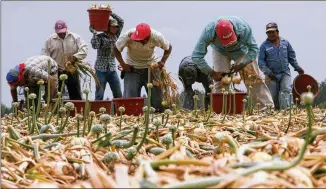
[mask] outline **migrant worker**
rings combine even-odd
[[[259,67],[263,71],[267,78],[266,83],[271,93],[276,109],[283,109],[287,108],[290,104],[291,100],[289,95],[291,92],[291,74],[289,64],[300,74],[304,74],[304,70],[300,67],[297,61],[295,52],[292,47],[289,41],[279,36],[278,24],[274,23],[270,23],[266,25],[266,29],[267,39],[261,44],[260,49],[258,61]]]
[[[121,67],[123,70],[121,74],[122,79],[124,79],[124,92],[123,96],[126,98],[135,97],[140,97],[141,93],[141,88],[144,86],[147,92],[148,74],[148,68],[151,63],[157,62],[161,70],[163,68],[172,50],[172,46],[164,37],[161,33],[153,29],[146,23],[141,23],[134,28],[128,31],[121,36],[119,38],[116,43],[114,51],[116,57],[119,62]],[[161,104],[162,98],[162,92],[160,87],[153,85],[152,92],[151,105],[160,113],[163,109]],[[155,55],[154,50],[156,46],[164,50],[164,54],[162,58],[158,62],[158,57]],[[127,48],[127,55],[125,61],[122,57],[121,53],[126,46]],[[151,77],[151,83],[153,77]]]
[[[106,84],[109,83],[114,98],[121,98],[122,96],[120,81],[118,75],[116,71],[116,66],[114,52],[114,47],[116,42],[119,37],[124,25],[124,20],[114,13],[112,11],[109,20],[109,26],[107,31],[96,35],[96,31],[90,25],[90,31],[94,34],[91,40],[92,48],[97,50],[97,56],[96,60],[95,65],[96,74],[99,80],[102,87],[96,86],[95,100],[103,100]]]
[[[196,45],[192,55],[192,60],[204,74],[210,74],[215,81],[217,81],[215,87],[215,91],[219,92],[223,88],[228,90],[230,85],[226,85],[221,82],[222,73],[226,73],[239,72],[241,77],[245,84],[248,91],[250,86],[254,104],[259,103],[261,104],[262,109],[266,109],[267,105],[274,104],[270,93],[264,81],[264,75],[259,68],[256,60],[258,52],[258,46],[253,36],[251,28],[243,19],[233,16],[227,16],[225,17],[219,17],[214,21],[210,22],[205,28],[201,35],[199,40]],[[207,63],[204,58],[207,53],[207,48],[210,44],[212,48],[213,56],[212,55],[214,70]],[[232,59],[236,63],[231,66]]]
[[[58,78],[62,74],[66,74],[69,78],[64,82],[68,90],[70,100],[82,100],[81,90],[79,77],[73,76],[70,72],[66,71],[67,61],[74,62],[78,60],[82,60],[86,58],[88,52],[88,48],[86,43],[82,40],[80,36],[67,30],[67,26],[64,20],[58,20],[55,24],[55,33],[50,36],[47,40],[45,46],[42,50],[42,54],[46,55],[51,57],[57,62],[59,71],[58,72]],[[59,88],[61,88],[61,82],[59,82]]]
[[[179,66],[179,69],[178,74],[179,78],[183,84],[184,88],[184,93],[185,95],[183,101],[183,107],[184,109],[193,110],[194,108],[194,100],[193,95],[194,97],[195,93],[192,87],[192,85],[196,82],[202,83],[203,86],[205,90],[205,109],[207,109],[209,102],[209,98],[208,93],[212,92],[210,91],[212,90],[208,87],[213,83],[211,76],[202,72],[198,69],[197,65],[192,62],[191,56],[188,56],[183,59],[182,60]]]
[[[11,94],[13,102],[17,102],[18,100],[17,91],[17,87],[25,86],[29,88],[29,94],[34,93],[38,96],[39,92],[40,83],[42,79],[46,86],[50,83],[50,100],[57,97],[58,89],[58,66],[54,59],[48,56],[40,55],[42,56],[35,56],[28,58],[20,64],[16,66],[7,73],[6,77],[7,81],[11,88]],[[50,62],[50,79],[48,82],[48,62]],[[46,101],[47,96],[47,86],[43,98]],[[25,92],[25,99],[28,99],[26,90]],[[34,102],[37,103],[37,100]]]

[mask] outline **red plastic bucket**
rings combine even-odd
[[[143,114],[142,108],[144,107],[144,97],[136,97],[132,98],[115,98],[112,100],[115,106],[116,110],[119,116],[120,112],[118,110],[119,107],[125,107],[125,112],[122,114],[128,115],[132,115],[137,116]]]
[[[109,100],[95,100],[93,101],[89,101],[90,111],[94,111],[97,115],[99,113],[99,109],[102,107],[106,108],[106,113],[110,114],[111,108],[111,103],[113,103]],[[75,109],[77,113],[81,113],[82,108],[84,111],[85,107],[85,101],[83,100],[64,100],[64,103],[68,102],[72,102],[75,106]],[[75,111],[71,111],[70,114],[70,116],[75,116]]]
[[[213,111],[218,114],[219,114],[222,112],[223,100],[223,94],[221,93],[213,93]],[[243,111],[243,99],[246,97],[247,93],[245,92],[236,92],[235,95],[235,101],[236,109],[235,113],[237,114],[241,114]],[[227,103],[227,113],[233,114],[233,110],[234,104],[233,96],[231,93],[227,93],[229,94],[224,97],[227,98],[225,102]],[[230,108],[230,104],[231,102],[231,106]]]
[[[296,76],[293,82],[292,92],[293,94],[293,99],[295,103],[295,98],[296,98],[300,99],[300,95],[304,92],[308,92],[307,86],[310,85],[311,87],[311,91],[314,95],[315,97],[318,95],[319,91],[319,86],[317,81],[311,76],[307,74],[303,74]]]
[[[110,14],[110,10],[102,9],[88,9],[89,18],[90,24],[96,31],[107,31],[108,29],[109,20]]]

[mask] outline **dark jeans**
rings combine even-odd
[[[69,77],[68,78],[65,82],[65,84],[67,87],[69,95],[69,99],[72,100],[82,100],[81,90],[79,77],[71,74],[70,72],[64,71],[59,71],[58,74],[58,78],[59,78],[61,74],[65,74]],[[62,81],[59,79],[59,84],[58,91],[60,92],[61,89]]]
[[[102,88],[101,88],[98,86],[96,86],[95,99],[98,100],[103,100],[104,96],[104,93],[106,88],[106,84],[109,83],[114,98],[120,98],[122,97],[121,86],[119,78],[116,71],[110,71],[104,72],[96,71],[96,74],[100,82]]]
[[[146,68],[144,69],[136,69],[132,72],[126,72],[124,78],[124,95],[123,93],[124,98],[136,97],[140,97],[141,95],[141,91],[142,87],[145,87],[147,93],[148,91],[147,87],[148,79],[148,69]],[[162,100],[162,95],[161,88],[157,86],[153,86],[151,90],[151,106],[155,108],[157,113],[158,112],[162,112],[163,108],[161,104]],[[151,73],[151,79],[150,77],[151,83],[153,78]]]

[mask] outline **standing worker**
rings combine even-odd
[[[205,90],[205,109],[207,109],[209,102],[209,98],[208,93],[212,92],[211,91],[209,87],[209,85],[213,84],[213,82],[210,75],[209,74],[205,74],[198,69],[196,65],[192,62],[191,56],[186,56],[181,62],[179,66],[179,70],[178,72],[179,78],[182,82],[184,87],[184,94],[185,94],[183,102],[183,107],[184,109],[193,110],[194,108],[194,102],[193,95],[194,97],[195,93],[193,90],[192,85],[196,82],[202,83],[203,86]]]
[[[147,92],[148,73],[149,69],[148,68],[150,64],[157,61],[158,57],[156,56],[154,51],[155,47],[159,47],[164,50],[164,54],[160,61],[158,61],[158,64],[161,69],[163,68],[172,50],[171,44],[166,40],[162,34],[157,31],[153,29],[146,23],[142,23],[137,25],[137,27],[130,30],[120,36],[116,44],[114,51],[115,55],[121,66],[123,70],[122,75],[123,80],[124,79],[124,98],[137,97],[141,97],[141,88],[144,86]],[[154,108],[158,112],[164,111],[161,104],[162,98],[162,92],[160,87],[154,85],[152,89],[152,95],[151,103]],[[127,54],[126,61],[123,59],[121,53],[126,46],[127,48]]]
[[[116,71],[116,66],[114,52],[114,47],[116,42],[119,37],[124,25],[124,20],[115,13],[111,12],[111,16],[109,20],[109,26],[107,31],[96,35],[96,31],[90,25],[90,31],[94,34],[91,40],[92,48],[97,50],[97,56],[96,60],[95,65],[96,74],[99,79],[100,83],[102,87],[96,86],[96,90],[95,99],[98,100],[103,100],[106,84],[109,83],[114,98],[121,98],[122,96],[120,81]]]
[[[268,104],[274,104],[270,93],[264,81],[264,76],[259,68],[256,60],[258,52],[258,46],[252,34],[251,28],[243,19],[233,16],[228,16],[224,17],[219,17],[214,21],[210,22],[205,28],[201,35],[199,40],[196,45],[192,55],[192,60],[204,74],[210,74],[215,81],[220,81],[222,73],[240,72],[240,75],[248,90],[250,85],[252,87],[251,92],[255,104],[260,102],[262,109],[265,109]],[[204,58],[207,53],[207,48],[210,44],[213,50],[213,60],[214,70],[208,65]],[[220,82],[216,82],[218,86],[215,90],[219,91],[223,88],[227,89],[230,85],[225,85]],[[231,66],[231,59],[236,63]]]
[[[82,100],[81,90],[79,77],[75,77],[69,72],[65,70],[65,65],[68,61],[73,62],[80,60],[82,60],[86,58],[88,52],[88,48],[86,43],[80,37],[80,36],[67,30],[67,26],[64,20],[58,20],[55,24],[55,33],[50,36],[46,41],[45,46],[42,50],[42,54],[49,56],[55,60],[58,64],[59,71],[58,72],[58,78],[62,74],[66,74],[69,78],[65,81],[68,91],[70,100]],[[59,88],[61,88],[61,81],[59,84]]]
[[[38,96],[39,92],[39,87],[38,83],[41,79],[46,85],[50,84],[50,101],[57,96],[58,88],[58,66],[56,62],[51,57],[42,55],[43,56],[34,56],[27,59],[13,69],[8,72],[6,76],[7,81],[11,88],[11,94],[13,102],[18,102],[17,87],[22,86],[29,88],[29,94],[34,93]],[[48,62],[50,62],[50,81],[48,81]],[[45,94],[43,98],[46,102],[47,90],[45,90]],[[27,94],[25,90],[25,96],[26,102],[28,99]],[[37,104],[37,101],[34,102]]]
[[[291,82],[291,74],[289,64],[300,74],[304,74],[304,70],[299,66],[297,61],[295,52],[292,47],[289,41],[279,36],[278,24],[274,23],[270,23],[266,25],[266,29],[267,39],[261,44],[260,49],[258,61],[259,66],[269,80],[270,81],[266,81],[268,87],[271,93],[276,109],[283,109],[287,108],[290,104]]]

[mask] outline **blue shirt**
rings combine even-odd
[[[282,74],[286,74],[290,75],[290,71],[289,64],[290,63],[295,70],[301,69],[300,68],[297,61],[295,52],[292,47],[290,43],[287,40],[280,37],[280,42],[278,47],[276,46],[270,41],[268,39],[264,41],[260,47],[258,62],[260,68],[264,73],[265,75],[269,75],[271,72],[275,74],[278,79],[280,79],[282,75]]]
[[[223,55],[228,57],[232,60],[235,60],[241,56],[245,55],[241,63],[247,63],[256,59],[258,52],[258,46],[252,34],[252,31],[249,25],[242,19],[238,17],[234,16],[228,16],[224,17],[219,17],[214,21],[211,22],[206,26],[199,39],[192,54],[192,60],[204,74],[211,74],[213,70],[207,63],[204,58],[207,53],[207,47],[210,45],[213,49],[217,51]],[[216,25],[220,19],[225,19],[229,20],[232,24],[235,32],[237,36],[238,42],[236,45],[226,48],[222,46],[221,40],[217,37],[216,30]]]

